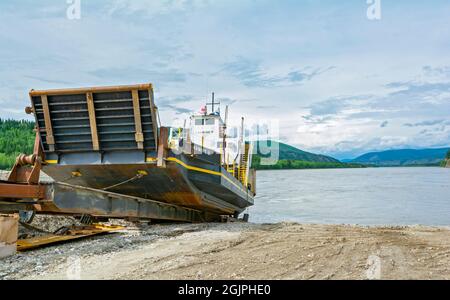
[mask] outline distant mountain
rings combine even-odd
[[[350,163],[354,160],[352,159],[342,159],[339,161],[346,163]]]
[[[374,152],[365,154],[353,160],[350,162],[370,165],[383,166],[403,166],[426,165],[438,165],[445,159],[446,155],[450,148],[441,148],[437,149],[424,149],[418,150],[412,149],[392,150],[380,152]]]
[[[272,141],[261,141],[256,144],[258,144],[258,148],[262,148],[264,150],[267,145],[270,147],[279,147],[279,160],[296,160],[310,162],[317,162],[336,163],[340,163],[340,161],[334,158],[327,156],[323,155],[315,154],[301,150],[297,148],[280,142]],[[253,151],[257,154],[257,148]]]

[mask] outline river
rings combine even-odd
[[[258,223],[269,223],[287,221],[306,223],[333,224],[386,225],[450,225],[450,169],[438,168],[416,167],[412,168],[378,168],[354,169],[257,171],[257,190],[258,194],[255,200],[255,206],[249,209],[250,221]]]

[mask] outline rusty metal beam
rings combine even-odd
[[[138,149],[144,149],[144,137],[142,129],[142,125],[140,107],[140,103],[139,94],[138,90],[132,90],[133,110],[134,110],[135,130],[136,131],[135,136],[136,142],[138,146]]]
[[[44,151],[42,145],[42,143],[39,132],[39,128],[36,123],[35,132],[36,132],[35,136],[35,140],[33,149],[33,153],[36,157],[41,159],[41,161],[43,161],[45,160],[45,156]]]
[[[17,157],[14,165],[8,177],[7,182],[14,183],[25,183],[35,185],[39,183],[40,176],[40,172],[42,167],[43,153],[40,137],[36,131],[36,135],[34,147],[34,155],[28,155],[22,154]]]
[[[164,220],[187,222],[202,222],[206,219],[204,213],[200,211],[179,206],[147,199],[114,193],[83,187],[60,183],[53,184],[52,202],[60,211],[73,214],[85,214],[98,217],[121,218],[128,218]]]
[[[180,206],[142,198],[109,192],[101,190],[72,185],[63,183],[57,183],[40,186],[18,185],[2,183],[0,186],[0,197],[5,201],[0,201],[0,212],[16,213],[21,210],[32,210],[41,214],[64,215],[90,215],[95,217],[116,218],[132,218],[146,220],[163,220],[195,223],[209,221],[219,221],[220,215],[205,212]],[[34,199],[35,196],[40,199],[32,201],[20,200],[18,199]]]
[[[10,213],[17,213],[20,211],[38,211],[38,206],[33,204],[4,201],[0,201],[0,212],[3,213],[9,214]]]
[[[136,85],[121,85],[117,86],[99,87],[78,88],[72,89],[64,89],[42,90],[31,90],[30,93],[31,96],[57,95],[85,94],[88,92],[95,93],[119,92],[134,90],[144,90],[153,89],[152,84],[140,84]]]
[[[44,199],[46,192],[46,186],[40,185],[15,184],[4,182],[0,182],[0,198],[7,199]]]
[[[96,118],[94,101],[93,98],[93,93],[89,91],[86,95],[87,104],[89,117],[91,132],[93,146],[93,150],[95,151],[99,151],[100,149],[97,126]]]

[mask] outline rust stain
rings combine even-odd
[[[167,192],[162,195],[162,196],[167,202],[179,205],[187,206],[192,207],[202,207],[202,198],[197,195],[193,193],[189,192]]]
[[[91,226],[80,227],[76,227],[68,228],[68,231],[63,235],[49,235],[27,239],[17,241],[17,250],[21,252],[31,250],[42,247],[57,243],[59,243],[77,239],[85,238],[91,236],[110,232],[114,232],[119,231],[124,229],[124,227],[118,226],[110,226],[98,224],[95,224]]]

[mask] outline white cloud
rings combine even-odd
[[[336,3],[323,4],[316,1],[268,1],[146,0],[82,1],[82,19],[73,23],[65,18],[66,2],[24,0],[20,2],[4,0],[0,4],[0,104],[8,109],[0,109],[0,117],[26,118],[22,111],[28,103],[27,91],[32,88],[49,88],[153,82],[157,88],[156,103],[162,107],[161,116],[164,124],[170,124],[180,113],[198,109],[215,90],[217,96],[232,104],[230,120],[239,123],[241,114],[250,119],[280,119],[281,133],[284,140],[310,150],[322,151],[339,155],[383,147],[418,146],[432,146],[450,142],[448,128],[441,125],[408,127],[403,125],[440,120],[449,121],[450,101],[450,48],[449,6],[427,6],[418,2],[410,4],[416,8],[405,13],[401,3],[386,4],[385,10],[396,14],[396,19],[385,18],[376,24],[367,20],[359,5]]]
[[[106,8],[107,13],[112,16],[119,14],[120,15],[129,15],[138,13],[141,14],[145,14],[148,16],[161,15],[193,9],[200,8],[205,6],[211,1],[207,0],[157,0],[159,1],[151,0],[114,0],[109,2]]]

